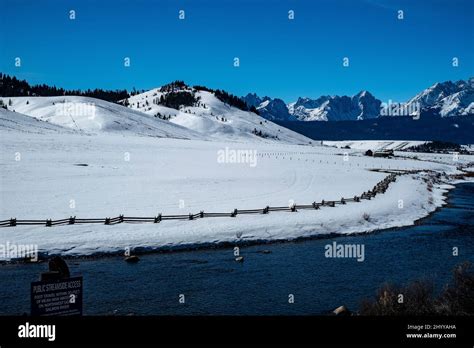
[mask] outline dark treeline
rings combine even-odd
[[[195,84],[194,89],[198,90],[207,91],[213,93],[221,101],[229,105],[237,108],[244,111],[249,111],[254,113],[259,114],[257,109],[254,106],[250,107],[242,99],[227,92],[222,90],[216,89],[218,90],[213,90],[204,86],[196,85]]]
[[[35,85],[31,85],[25,80],[20,80],[15,77],[0,73],[0,97],[6,97],[29,96],[57,96],[74,95],[91,97],[111,102],[117,102],[121,100],[125,100],[131,96],[141,93],[133,88],[130,94],[125,90],[105,90],[101,89],[73,90],[69,90],[43,84]],[[161,87],[159,91],[167,93],[165,97],[165,101],[161,100],[160,104],[175,108],[177,108],[181,105],[190,106],[198,102],[191,90],[183,81],[177,80]],[[221,101],[229,105],[245,111],[253,112],[259,114],[257,110],[254,106],[250,107],[240,98],[222,90],[215,90],[202,86],[194,86],[194,90],[199,90],[211,92]],[[123,102],[126,106],[127,101]]]
[[[129,93],[125,90],[109,90],[95,89],[93,90],[89,89],[84,91],[78,90],[68,90],[54,86],[49,86],[45,84],[37,85],[31,85],[25,80],[20,80],[15,77],[0,73],[0,96],[3,97],[32,96],[55,96],[74,95],[91,97],[111,102],[115,102],[130,97]]]
[[[461,147],[459,144],[451,142],[434,141],[432,142],[418,145],[407,148],[405,151],[417,152],[434,153],[446,153],[454,151],[459,151],[457,152],[468,154],[469,152]]]

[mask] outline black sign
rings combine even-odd
[[[31,316],[69,316],[82,315],[82,277],[74,277],[66,279],[45,281],[40,281],[31,283]]]

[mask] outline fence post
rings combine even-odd
[[[162,215],[160,212],[156,218],[155,216],[154,223],[159,223],[162,219]]]
[[[46,221],[46,225],[47,227],[51,227],[52,225],[52,220],[51,219],[47,219]]]
[[[15,218],[11,218],[10,221],[10,226],[16,226],[17,224],[17,219]]]
[[[189,220],[193,220],[193,214],[189,213]]]
[[[199,215],[200,213],[200,218],[204,218],[204,211],[200,211],[200,212]]]
[[[69,219],[69,224],[74,224],[75,222],[75,220],[76,216],[72,217],[72,215]]]
[[[106,217],[108,218],[105,218],[105,225],[109,225],[110,223],[110,218]]]

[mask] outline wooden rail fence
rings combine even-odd
[[[217,217],[237,217],[237,215],[254,214],[267,214],[271,212],[285,211],[290,212],[296,212],[300,210],[310,209],[317,210],[323,207],[334,207],[338,204],[344,205],[350,202],[359,202],[362,200],[370,200],[378,194],[384,194],[390,183],[396,181],[396,177],[402,173],[392,173],[376,184],[371,190],[364,192],[359,196],[355,196],[350,198],[342,198],[337,201],[322,200],[321,202],[312,202],[311,204],[274,207],[268,206],[261,209],[235,209],[231,212],[215,213],[209,213],[202,211],[196,214],[170,215],[165,215],[159,214],[153,217],[130,217],[122,215],[112,218],[108,217],[104,218],[76,218],[74,215],[68,218],[57,220],[48,219],[44,220],[35,220],[33,219],[21,220],[14,218],[7,220],[0,221],[0,227],[11,227],[23,225],[40,225],[49,227],[61,225],[88,224],[98,224],[113,225],[121,223],[159,223],[165,220],[193,220],[202,218]],[[408,171],[404,173],[410,173],[413,171]]]

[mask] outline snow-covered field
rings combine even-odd
[[[41,119],[49,119],[50,123],[0,109],[0,169],[0,219],[58,219],[73,216],[80,218],[100,218],[118,216],[155,216],[159,214],[183,214],[200,212],[229,212],[235,209],[253,209],[268,206],[287,206],[292,202],[299,204],[350,197],[368,190],[387,175],[369,169],[405,169],[432,170],[449,174],[458,173],[456,166],[472,161],[471,156],[462,156],[455,162],[449,160],[432,162],[406,158],[383,159],[362,156],[359,151],[322,146],[296,145],[305,138],[285,129],[286,140],[272,141],[248,136],[244,121],[230,133],[242,136],[219,140],[202,136],[202,132],[151,118],[153,135],[147,133],[138,122],[136,127],[127,120],[129,116],[137,120],[148,116],[138,111],[122,114],[123,108],[116,110],[105,102],[98,122],[103,125],[94,129],[88,121],[82,120],[81,130],[75,130],[75,124],[56,117],[49,111],[41,114],[31,97],[28,104],[23,100],[16,107]],[[140,247],[152,249],[184,247],[197,244],[212,244],[242,240],[283,240],[328,233],[352,233],[410,224],[442,205],[444,192],[450,185],[435,185],[431,193],[422,179],[427,174],[421,173],[399,177],[384,194],[363,202],[294,213],[274,212],[267,215],[240,215],[235,218],[209,218],[190,221],[164,221],[158,224],[78,225],[52,227],[30,226],[0,228],[0,243],[35,244],[44,252],[77,255],[119,251],[127,247]],[[238,150],[250,153],[250,160],[237,164],[230,154]],[[48,107],[51,101],[39,100]],[[363,218],[364,212],[370,215],[368,221]]]

